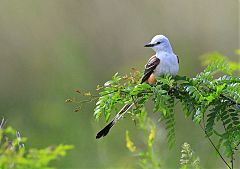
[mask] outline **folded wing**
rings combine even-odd
[[[146,83],[150,83],[155,80],[155,78],[153,74],[154,71],[159,64],[160,63],[160,59],[155,56],[157,55],[155,55],[150,58],[145,66],[144,74],[142,78],[141,83],[148,82]]]

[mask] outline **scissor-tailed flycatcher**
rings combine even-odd
[[[152,41],[144,46],[147,47],[151,47],[156,53],[155,55],[150,58],[145,66],[145,70],[141,82],[142,83],[147,82],[145,83],[154,84],[156,81],[156,77],[166,74],[170,74],[175,77],[178,72],[179,68],[179,61],[178,56],[174,54],[170,43],[167,37],[166,37],[162,35],[157,35],[151,40]],[[98,132],[96,137],[97,139],[106,136],[113,125],[135,104],[133,103],[131,104],[126,104],[113,119],[110,123],[99,132]]]

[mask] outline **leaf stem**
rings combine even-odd
[[[230,167],[230,166],[224,158],[220,152],[211,139],[206,132],[205,123],[205,118],[204,117],[205,117],[203,113],[203,120],[202,119],[203,123],[203,127],[201,124],[199,124],[201,128],[207,137],[209,141],[216,151],[220,157],[227,166],[229,169],[234,169]]]
[[[212,140],[211,141],[210,136],[209,138],[205,130],[201,125],[200,123],[200,126],[203,131],[207,137],[209,141],[216,151],[220,157],[227,166],[229,169],[234,169],[232,168],[231,168],[224,158],[221,154],[217,148],[214,144]]]

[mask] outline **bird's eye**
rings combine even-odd
[[[162,42],[158,42],[155,44],[160,44]]]

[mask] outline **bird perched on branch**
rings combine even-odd
[[[166,74],[171,74],[172,76],[176,76],[178,72],[179,68],[179,60],[177,55],[175,55],[173,51],[170,43],[167,37],[163,35],[156,35],[156,36],[152,38],[151,42],[145,45],[144,47],[149,47],[153,49],[156,52],[155,55],[150,58],[145,66],[144,74],[142,78],[141,83],[145,83],[152,84],[156,83],[156,77]],[[116,123],[134,104],[134,102],[131,104],[127,104],[123,106],[123,107],[108,125],[105,126],[102,130],[97,133],[96,138],[97,139],[98,139],[107,135],[109,131]]]

